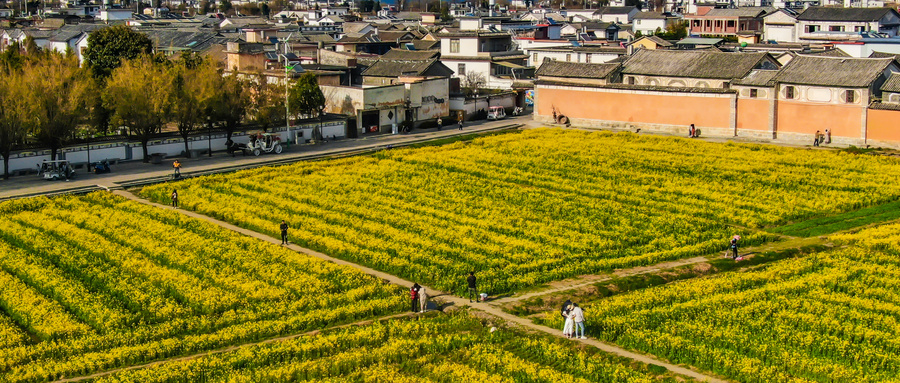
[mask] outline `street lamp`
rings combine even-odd
[[[212,157],[211,150],[211,137],[212,117],[208,115],[207,116],[208,137],[208,157]]]

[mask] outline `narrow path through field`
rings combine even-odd
[[[323,329],[309,331],[302,333],[272,338],[257,342],[241,344],[190,355],[165,359],[153,362],[115,369],[84,376],[57,380],[51,383],[60,383],[77,382],[91,379],[95,379],[121,372],[151,367],[167,363],[174,362],[185,361],[216,354],[223,353],[265,344],[294,339],[303,336],[314,335],[324,330],[338,329],[353,326],[370,324],[375,321],[411,316],[415,314],[412,313],[403,313],[375,318],[357,322],[340,325]]]
[[[576,289],[617,278],[635,275],[648,274],[678,267],[706,263],[723,255],[717,254],[709,255],[671,261],[646,266],[642,266],[626,269],[620,269],[608,274],[587,275],[560,281],[548,283],[546,288],[541,288],[535,291],[520,294],[516,294],[490,301],[492,304],[501,305],[520,301],[539,296]],[[789,240],[769,242],[760,245],[741,249],[740,256],[750,256],[754,254],[771,251],[778,251],[825,243],[826,241],[818,237],[806,238],[783,236]]]
[[[606,352],[644,363],[664,367],[672,372],[702,381],[722,383],[726,381],[691,369],[662,361],[652,356],[635,353],[607,343],[592,339],[586,340],[575,340],[598,348]],[[432,297],[451,303],[455,306],[467,306],[494,316],[517,325],[550,334],[558,337],[562,337],[561,331],[533,323],[529,320],[506,313],[496,306],[483,303],[471,303],[466,299],[454,296],[426,286],[427,291],[433,292]],[[342,265],[349,266],[388,282],[406,287],[414,283],[402,278],[347,261],[335,258],[319,252],[292,244],[286,246],[293,250]],[[249,230],[194,212],[178,209],[179,213],[215,224],[230,230],[255,238],[275,244],[280,244],[280,240],[254,231]],[[113,193],[135,201],[163,209],[173,209],[168,206],[151,202],[124,190],[117,190]],[[210,353],[210,352],[180,357],[180,359],[188,359]],[[160,361],[153,364],[129,367],[131,369],[151,366],[167,361]],[[83,377],[74,379],[87,379]],[[248,345],[242,345],[237,347],[243,347]],[[103,372],[108,374],[113,372]]]

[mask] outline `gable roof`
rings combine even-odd
[[[690,50],[685,51],[667,50],[640,50],[625,62],[623,73],[630,74],[658,76],[721,79],[732,79],[743,78],[767,58],[775,62],[767,52],[738,53]]]
[[[372,26],[367,22],[347,22],[343,24],[343,33],[358,33],[367,27]]]
[[[774,76],[778,74],[778,70],[752,70],[748,75],[741,79],[739,79],[733,82],[735,85],[756,86],[763,86],[765,87],[772,86]]]
[[[433,50],[409,50],[393,48],[381,56],[383,59],[400,60],[427,60],[438,57],[441,52]]]
[[[612,14],[628,14],[637,9],[636,7],[632,6],[613,6],[609,7],[602,7],[597,9],[593,14],[597,15]]]
[[[649,40],[655,43],[659,46],[668,47],[672,47],[674,44],[669,41],[666,40],[654,35],[649,35],[651,36],[643,36],[635,40],[628,44],[633,44],[644,39]]]
[[[896,93],[900,92],[900,73],[892,73],[885,83],[882,85],[881,90],[887,92],[892,92]]]
[[[573,78],[606,78],[622,65],[619,63],[586,63],[568,62],[552,60],[545,58],[543,63],[535,72],[535,76],[547,76]]]
[[[805,55],[825,57],[853,57],[840,49],[832,48],[833,49],[828,49],[816,52],[802,53]]]
[[[803,55],[798,55],[782,68],[773,80],[778,82],[796,84],[844,87],[869,87],[893,61],[893,59],[887,58],[872,59],[868,58],[839,58]]]
[[[763,16],[776,10],[772,7],[741,7],[739,8],[717,8],[711,9],[705,14],[702,16],[709,17],[745,17],[754,18]]]
[[[633,19],[666,19],[669,17],[659,12],[640,12],[633,17]]]
[[[890,8],[838,8],[810,7],[797,16],[797,20],[810,21],[875,21],[879,20],[887,14],[892,12],[896,15],[900,16],[896,11]]]
[[[387,77],[397,77],[401,75],[407,75],[420,76],[424,75],[433,68],[441,75],[451,76],[453,72],[437,59],[423,60],[397,60],[379,59],[360,74],[364,76]]]

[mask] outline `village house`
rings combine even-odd
[[[565,62],[546,59],[535,72],[536,81],[545,84],[569,85],[578,84],[604,85],[619,82],[618,78],[622,63],[608,63],[600,64]]]
[[[742,32],[748,31],[755,32],[762,32],[763,20],[763,16],[774,11],[774,8],[768,7],[744,7],[740,8],[717,8],[711,9],[702,14],[686,15],[685,18],[689,23],[689,34],[696,35],[732,36]]]
[[[861,34],[865,32],[875,32],[884,34],[890,37],[897,36],[900,25],[900,14],[892,8],[838,8],[810,7],[797,16],[798,41],[826,41],[856,40],[862,38]]]
[[[470,20],[467,24],[464,19],[460,21],[460,29],[456,31],[446,31],[436,34],[441,40],[441,61],[454,72],[454,76],[461,78],[464,83],[466,78],[481,77],[484,81],[483,87],[492,88],[509,89],[517,78],[521,77],[525,69],[527,57],[522,51],[514,49],[511,33],[480,29],[480,19]]]
[[[768,53],[734,53],[707,51],[674,50],[640,50],[625,61],[622,72],[623,80],[626,84],[656,86],[729,89],[731,82],[744,77],[755,69],[776,69],[780,66]]]
[[[763,29],[762,33],[763,39],[771,42],[784,43],[784,42],[793,43],[798,42],[797,25],[797,13],[789,9],[779,9],[764,16],[763,17]]]
[[[637,7],[631,6],[610,6],[608,7],[602,7],[596,10],[593,14],[593,19],[609,23],[630,24],[635,17],[641,12]]]
[[[658,30],[661,31],[665,31],[669,25],[673,24],[680,21],[680,18],[673,15],[655,12],[641,12],[633,17],[632,31],[636,33],[640,32],[643,35],[649,35],[654,33]]]
[[[618,46],[582,46],[578,47],[570,46],[562,47],[540,48],[534,48],[529,51],[529,66],[540,67],[547,59],[555,61],[585,63],[604,63],[618,58],[625,55],[626,49]]]

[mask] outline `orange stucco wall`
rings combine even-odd
[[[748,99],[738,99],[737,104],[737,126],[738,130],[752,130],[769,131],[770,101],[765,99]]]
[[[574,118],[670,125],[688,125],[692,123],[699,127],[729,128],[731,121],[731,94],[713,94],[715,97],[701,97],[687,93],[638,94],[630,92],[568,90],[537,87],[536,91],[538,115],[552,115],[552,107],[556,107],[558,113]]]
[[[894,141],[900,141],[900,111],[869,109],[867,119],[867,139],[871,140]]]
[[[778,101],[777,110],[777,132],[814,134],[817,130],[824,133],[825,129],[830,129],[831,135],[835,136],[853,138],[861,138],[863,116],[866,111],[866,107],[828,104],[802,104],[797,102],[783,101]]]

